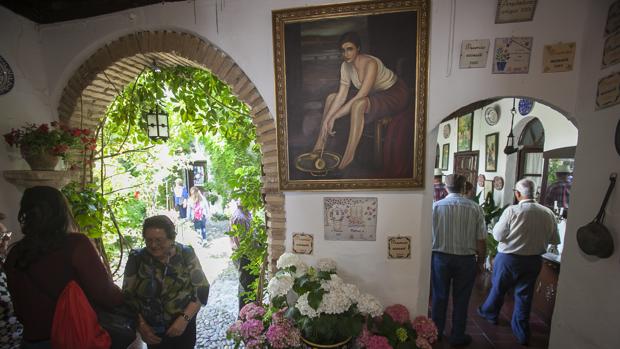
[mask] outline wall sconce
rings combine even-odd
[[[506,155],[509,155],[514,153],[518,151],[518,150],[519,149],[514,146],[514,142],[513,127],[514,117],[516,113],[515,103],[516,99],[514,97],[513,100],[513,105],[511,110],[511,114],[512,116],[511,121],[510,132],[508,136],[506,146],[503,151]]]
[[[160,108],[156,102],[154,110],[149,111],[146,115],[148,131],[148,137],[152,140],[167,140],[169,136],[168,114]]]

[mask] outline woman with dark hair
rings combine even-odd
[[[79,233],[72,216],[67,200],[59,190],[44,185],[26,189],[20,203],[18,217],[24,237],[10,250],[5,264],[9,290],[12,296],[17,317],[24,327],[24,335],[23,348],[51,348],[50,335],[57,298],[70,280],[75,280],[82,289],[93,307],[108,308],[122,304],[122,292],[113,282],[91,241],[84,235]]]
[[[318,158],[321,154],[327,140],[328,135],[334,135],[333,127],[336,120],[345,116],[350,115],[350,128],[346,148],[339,165],[339,169],[344,169],[352,162],[363,131],[364,125],[388,116],[394,117],[408,108],[410,100],[410,93],[405,83],[395,75],[393,71],[386,67],[379,58],[361,52],[361,40],[358,34],[354,32],[346,32],[339,38],[339,46],[343,60],[340,71],[340,82],[338,91],[327,96],[325,103],[321,128],[313,150],[314,157]]]
[[[196,315],[202,305],[207,303],[209,291],[209,284],[203,272],[199,261],[192,247],[175,242],[176,235],[174,223],[166,216],[160,215],[147,218],[143,224],[142,234],[146,247],[130,253],[125,269],[123,291],[127,300],[138,314],[138,330],[149,349],[162,349],[166,348],[177,349],[193,349],[196,342]]]

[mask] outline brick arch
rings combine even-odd
[[[125,86],[136,79],[140,72],[155,61],[157,65],[165,67],[181,65],[207,70],[229,85],[235,95],[249,106],[253,123],[256,127],[257,141],[260,145],[263,164],[262,191],[265,195],[266,222],[268,231],[268,249],[270,265],[275,267],[275,261],[284,251],[285,225],[284,196],[280,191],[277,168],[277,145],[275,120],[255,86],[239,66],[220,48],[191,34],[172,31],[144,31],[127,35],[104,45],[93,54],[76,70],[64,89],[59,103],[58,112],[60,122],[68,125],[94,129],[98,126],[108,106]]]

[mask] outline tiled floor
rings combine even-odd
[[[469,306],[467,326],[467,333],[471,335],[473,339],[471,344],[466,348],[477,349],[488,349],[492,348],[501,349],[526,348],[526,347],[517,344],[510,327],[510,322],[513,304],[511,296],[507,298],[500,314],[499,325],[493,325],[478,316],[475,309],[484,301],[489,284],[482,278],[477,279],[472,295]],[[542,349],[548,347],[550,329],[536,314],[532,313],[530,318],[531,334],[530,344],[527,348]],[[433,349],[447,348],[451,348],[445,336],[442,341],[433,345]],[[445,333],[449,335],[450,327],[450,320],[447,321]],[[449,307],[447,318],[451,319],[451,310]]]

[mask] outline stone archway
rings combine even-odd
[[[237,97],[250,107],[252,120],[256,128],[257,140],[261,147],[263,172],[262,181],[262,191],[265,195],[265,208],[268,233],[268,250],[270,266],[275,268],[275,261],[284,252],[285,226],[284,195],[280,192],[277,168],[277,144],[275,119],[270,113],[258,90],[238,65],[223,51],[212,44],[190,34],[171,31],[143,31],[124,36],[101,47],[76,70],[64,89],[59,104],[58,111],[60,123],[94,129],[103,117],[108,106],[126,85],[134,80],[144,68],[149,66],[155,60],[159,66],[175,66],[179,65],[206,69],[230,86]]]

